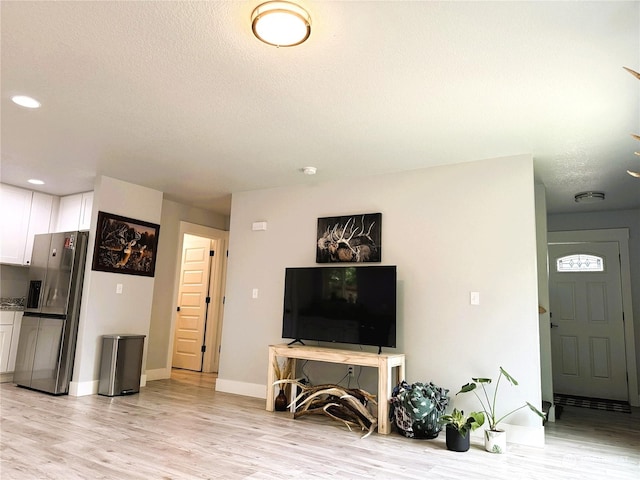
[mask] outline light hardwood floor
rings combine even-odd
[[[331,479],[567,479],[640,479],[640,410],[635,408],[631,415],[566,407],[559,421],[546,427],[546,447],[534,448],[510,444],[508,453],[502,455],[488,454],[474,438],[470,452],[456,453],[446,450],[443,432],[436,440],[411,440],[393,433],[387,436],[374,434],[363,440],[359,432],[350,432],[340,424],[325,418],[292,419],[289,413],[266,412],[264,400],[214,392],[215,377],[176,370],[170,380],[150,381],[139,394],[117,397],[92,396],[78,397],[56,397],[20,388],[8,383],[0,384],[0,476],[2,480],[17,479]]]

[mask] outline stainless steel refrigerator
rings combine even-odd
[[[70,232],[36,235],[34,242],[32,259],[29,271],[29,285],[18,345],[13,382],[21,386],[57,395],[68,394],[73,368],[88,239],[88,232],[76,232]]]

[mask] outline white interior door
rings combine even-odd
[[[211,239],[185,234],[184,239],[181,272],[178,297],[178,309],[176,321],[172,367],[198,371],[202,371],[202,358],[208,306],[207,300],[209,287]]]
[[[552,329],[551,338],[554,389],[556,393],[617,400],[628,400],[628,392],[626,371],[624,327],[619,252],[618,242],[594,242],[571,244],[549,244],[550,301]]]
[[[6,325],[0,325],[0,373],[4,373],[9,371],[9,359],[11,343],[13,329],[13,325],[4,324]]]
[[[211,263],[209,295],[211,299],[207,319],[206,336],[205,338],[207,349],[203,359],[203,371],[209,373],[214,372],[218,372],[222,327],[222,321],[224,309],[224,293],[225,255],[224,240],[221,238],[211,238],[212,251],[216,252]]]

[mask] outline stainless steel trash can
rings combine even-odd
[[[139,392],[145,335],[117,334],[119,335],[103,335],[102,351],[98,394],[109,396],[127,395]]]

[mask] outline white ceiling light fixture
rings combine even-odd
[[[317,168],[312,166],[308,166],[301,169],[301,171],[306,175],[315,175],[317,172]]]
[[[33,178],[28,180],[28,183],[35,185],[44,185],[45,183],[45,182],[39,179],[35,179]]]
[[[605,200],[605,193],[601,192],[596,192],[591,191],[579,193],[574,196],[575,202],[580,203],[596,203]]]
[[[285,1],[271,1],[262,4],[255,8],[251,16],[253,33],[257,38],[265,43],[278,47],[286,47],[299,45],[309,38],[311,29],[311,19],[309,13],[301,7],[293,3]]]
[[[35,99],[31,97],[23,95],[16,95],[11,97],[11,100],[16,104],[23,107],[33,109],[40,108],[41,103]]]

